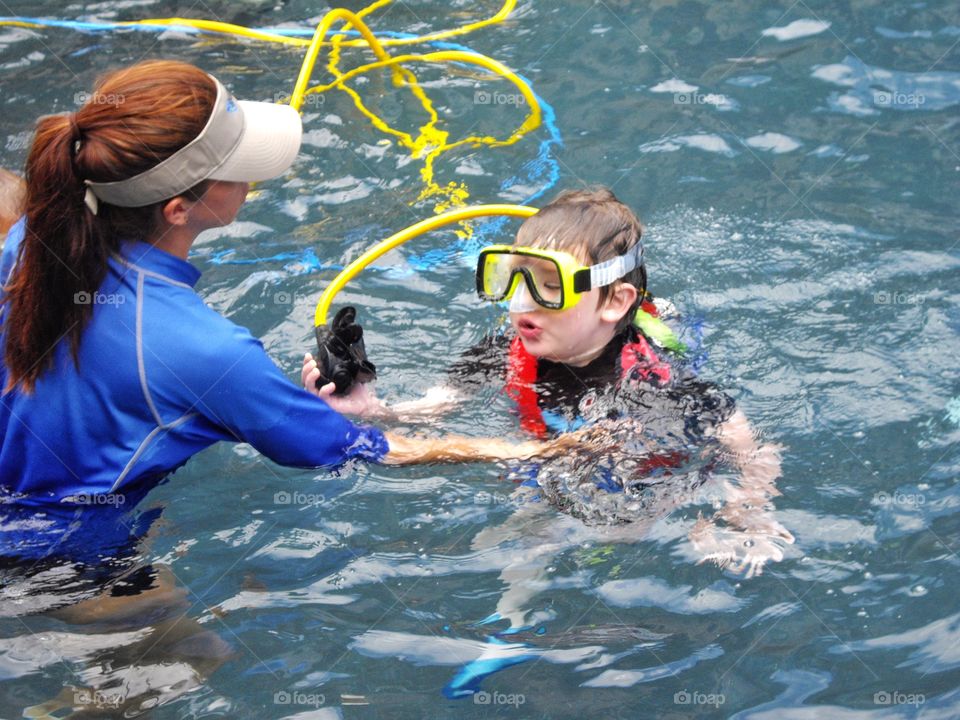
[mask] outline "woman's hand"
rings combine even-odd
[[[370,390],[366,384],[358,382],[353,384],[346,395],[335,395],[336,385],[332,382],[317,388],[316,383],[320,376],[320,371],[315,360],[309,352],[304,357],[301,374],[304,389],[322,399],[336,412],[361,417],[383,417],[387,412],[385,406]]]
[[[320,377],[320,371],[317,362],[309,352],[304,355],[301,371],[301,381],[304,389],[319,397],[320,395],[319,390],[316,386],[316,382]]]
[[[305,353],[301,370],[301,381],[305,390],[323,399],[338,412],[389,421],[416,421],[438,416],[455,408],[458,404],[461,398],[457,391],[450,387],[440,386],[430,388],[422,398],[403,402],[390,406],[375,397],[369,389],[364,392],[358,392],[359,387],[366,387],[364,383],[355,382],[347,395],[333,395],[334,384],[330,383],[318,389],[316,384],[321,375],[316,359],[309,353]]]

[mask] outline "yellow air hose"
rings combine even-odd
[[[345,285],[365,268],[377,259],[394,248],[425,233],[451,224],[478,217],[502,215],[526,218],[536,213],[538,209],[527,206],[504,204],[489,204],[456,209],[421,221],[402,230],[378,243],[352,262],[339,273],[323,293],[317,305],[315,315],[315,327],[326,325],[328,310],[336,295]]]

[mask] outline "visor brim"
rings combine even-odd
[[[242,182],[258,182],[279,176],[290,168],[297,156],[302,138],[302,123],[299,113],[291,106],[271,103],[248,101],[238,101],[243,113],[245,123],[242,138],[232,153],[208,178],[215,180]]]

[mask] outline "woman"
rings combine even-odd
[[[340,412],[362,414],[379,406],[360,384],[346,397],[334,396],[332,382],[316,396],[288,381],[249,332],[212,311],[192,289],[201,274],[186,259],[199,232],[233,222],[251,183],[282,175],[296,158],[302,133],[299,115],[289,106],[236,101],[218,81],[190,64],[153,60],[107,75],[77,113],[40,118],[27,160],[24,215],[9,232],[0,261],[0,491],[0,617],[56,611],[58,618],[76,627],[138,629],[138,642],[97,654],[82,675],[90,686],[74,693],[68,688],[38,709],[47,713],[63,707],[127,715],[195,688],[230,653],[223,640],[185,615],[193,602],[165,565],[143,564],[139,544],[160,511],[129,512],[153,486],[203,448],[221,440],[247,442],[274,461],[291,466],[334,466],[353,458],[392,463],[519,458],[547,449],[548,445],[459,438],[418,440],[351,423]]]
[[[83,502],[112,495],[135,499],[202,449],[220,440],[247,442],[277,463],[300,467],[333,466],[352,458],[393,463],[524,458],[547,447],[541,444],[455,438],[418,440],[351,423],[337,411],[361,414],[374,403],[361,386],[347,397],[334,397],[332,384],[322,389],[320,399],[289,382],[249,332],[212,311],[192,289],[201,274],[186,259],[199,232],[231,223],[244,201],[250,182],[276,177],[290,168],[299,148],[302,123],[290,106],[236,101],[218,81],[192,65],[169,61],[149,61],[107,75],[77,113],[41,117],[27,161],[25,215],[10,231],[0,262],[5,294],[0,309],[2,360],[0,367],[0,485],[28,504]]]

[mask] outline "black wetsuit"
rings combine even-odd
[[[450,369],[453,383],[461,387],[498,384],[516,401],[523,427],[542,436],[572,430],[606,419],[604,430],[624,452],[591,454],[586,450],[541,463],[519,475],[523,485],[538,485],[547,499],[560,509],[588,521],[603,523],[632,521],[638,508],[638,499],[670,478],[671,491],[700,485],[714,464],[713,455],[698,451],[713,443],[714,431],[735,412],[735,402],[715,385],[698,378],[680,363],[659,357],[648,341],[631,326],[616,335],[596,359],[581,368],[528,356],[515,339],[505,335],[488,337],[472,348]],[[621,493],[616,509],[602,495]],[[529,364],[520,370],[522,382],[517,382],[517,362]],[[640,505],[660,505],[662,498]]]
[[[623,369],[621,361],[625,345],[634,343],[641,337],[634,327],[628,327],[614,337],[597,358],[581,368],[538,358],[534,388],[539,408],[545,413],[547,427],[555,433],[580,427],[584,421],[628,416],[653,429],[683,434],[687,440],[701,440],[730,416],[735,408],[734,401],[714,384],[697,378],[691,371],[665,354],[656,360],[669,366],[669,381],[662,382],[661,377],[651,373],[645,376],[640,367],[630,373]],[[468,351],[449,371],[454,385],[461,387],[497,384],[506,386],[512,339],[508,334],[487,337]]]

